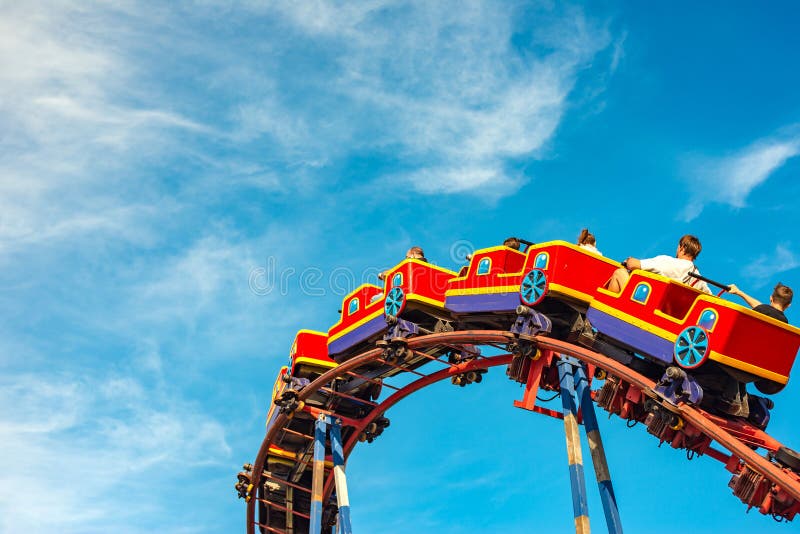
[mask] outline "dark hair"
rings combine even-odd
[[[785,285],[779,282],[775,287],[772,295],[772,299],[774,303],[778,304],[784,308],[784,309],[790,305],[792,301],[793,295],[792,289]]]
[[[509,237],[504,240],[503,245],[504,246],[517,250],[519,250],[521,245],[519,238],[513,237]]]
[[[588,244],[589,245],[595,245],[596,241],[595,237],[587,228],[583,228],[580,233],[578,239],[577,244],[580,245]]]
[[[702,249],[702,246],[699,239],[696,236],[687,234],[682,237],[679,242],[679,246],[684,248],[684,253],[694,259],[699,255]]]

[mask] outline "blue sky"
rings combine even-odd
[[[0,7],[0,530],[7,532],[237,532],[244,528],[244,507],[231,490],[241,462],[252,460],[260,444],[271,385],[298,328],[325,329],[335,321],[343,289],[394,263],[412,243],[423,246],[430,260],[454,268],[464,247],[490,246],[513,234],[537,241],[574,238],[588,224],[605,254],[618,259],[672,253],[681,233],[699,234],[705,248],[698,262],[703,273],[766,299],[777,280],[800,289],[800,180],[800,122],[797,7],[791,3],[667,4],[607,2],[580,4],[509,2],[198,2],[191,3],[5,2]],[[570,530],[572,513],[561,423],[511,408],[520,390],[496,369],[484,383],[460,390],[442,383],[391,411],[392,425],[376,443],[357,450],[349,464],[353,525],[360,532],[433,532]],[[628,532],[672,532],[676,526],[695,532],[786,532],[788,527],[746,510],[730,493],[722,466],[706,458],[688,463],[681,452],[658,447],[643,429],[600,418],[622,514]],[[786,444],[800,446],[793,408],[800,402],[800,383],[795,380],[777,397],[771,433]],[[595,530],[604,530],[597,499],[589,502]]]

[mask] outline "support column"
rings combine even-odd
[[[315,423],[315,433],[314,450],[312,472],[312,485],[310,519],[310,534],[321,534],[323,488],[324,476],[325,445],[325,441],[327,426],[326,415],[320,414]]]
[[[333,473],[336,491],[338,510],[338,534],[352,534],[352,529],[350,519],[350,509],[344,465],[344,460],[340,421],[334,418],[331,423],[329,431],[330,435],[333,460]]]
[[[584,427],[586,433],[605,517],[609,534],[622,534],[623,531],[606,457],[600,433],[594,406],[591,396],[589,382],[583,365],[579,364],[573,367],[573,372],[577,395],[580,402]]]
[[[578,412],[575,400],[575,387],[573,377],[573,360],[562,355],[558,363],[561,397],[562,401],[571,487],[572,491],[576,534],[590,534],[587,497],[577,417]]]
[[[286,534],[294,534],[295,531],[294,526],[294,504],[293,502],[294,498],[293,494],[294,488],[290,486],[286,486],[286,511],[285,515],[286,519]]]

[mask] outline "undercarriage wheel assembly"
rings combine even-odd
[[[384,351],[383,359],[388,363],[397,365],[403,362],[412,352],[404,343],[396,342],[392,342]]]

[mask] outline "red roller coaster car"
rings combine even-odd
[[[340,320],[332,326],[328,333],[328,350],[331,357],[340,362],[365,349],[374,346],[374,342],[382,337],[388,330],[387,317],[398,318],[414,322],[423,327],[432,327],[436,320],[450,318],[444,307],[444,294],[450,279],[456,276],[454,272],[417,259],[405,259],[386,273],[383,292],[378,286],[368,284],[362,285],[344,298]]]
[[[592,326],[605,336],[615,340],[643,355],[648,356],[669,365],[675,364],[687,370],[698,369],[709,361],[720,364],[739,381],[746,382],[754,381],[759,390],[765,393],[775,393],[786,385],[800,344],[800,329],[721,298],[701,292],[687,285],[650,272],[635,270],[619,294],[599,288],[587,314]]]

